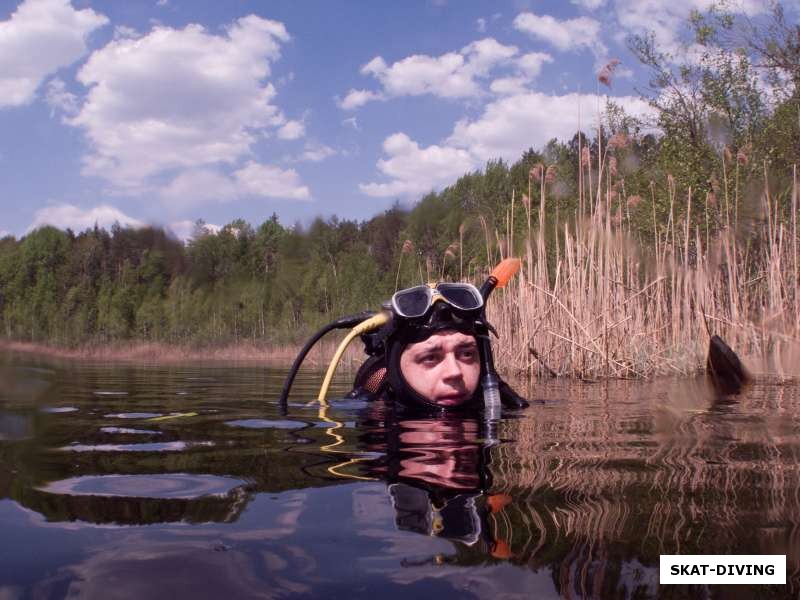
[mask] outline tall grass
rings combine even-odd
[[[489,318],[500,334],[501,343],[496,344],[499,364],[516,372],[593,379],[600,377],[631,378],[665,374],[689,374],[703,367],[710,333],[721,335],[740,355],[750,359],[751,367],[786,368],[789,354],[800,358],[800,290],[798,286],[798,176],[795,168],[789,189],[773,191],[765,182],[746,225],[739,208],[744,199],[728,197],[727,172],[724,203],[720,208],[720,228],[709,225],[708,209],[713,197],[699,203],[690,190],[678,191],[672,177],[667,176],[668,215],[665,223],[657,221],[654,192],[649,200],[652,204],[653,238],[638,244],[631,218],[632,211],[641,216],[649,203],[635,195],[624,200],[624,187],[612,181],[616,165],[606,150],[592,169],[585,147],[581,153],[578,208],[569,220],[551,210],[551,224],[545,221],[549,182],[541,164],[531,170],[529,194],[523,198],[527,220],[527,236],[522,247],[523,267],[518,277],[490,303]],[[537,186],[539,194],[539,226],[532,225],[531,212]],[[499,248],[514,251],[510,228]],[[545,236],[548,227],[556,227],[556,236]],[[549,249],[547,240],[559,240]]]

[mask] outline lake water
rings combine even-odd
[[[800,399],[797,385],[757,385],[735,399],[715,400],[702,381],[534,386],[530,394],[545,401],[503,419],[493,440],[480,422],[469,419],[392,419],[383,405],[333,400],[327,409],[315,403],[320,373],[300,373],[285,415],[276,402],[286,370],[222,365],[147,367],[52,361],[0,354],[0,598],[381,598],[706,598],[796,597],[800,589]],[[787,554],[787,586],[658,586],[659,554]],[[343,396],[348,382],[344,376],[336,381],[330,397]]]

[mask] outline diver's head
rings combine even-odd
[[[479,402],[478,391],[482,365],[479,345],[476,338],[481,332],[480,310],[464,311],[447,302],[434,302],[423,316],[415,319],[395,319],[392,333],[387,340],[387,363],[389,384],[396,397],[404,404],[429,410],[465,408]]]
[[[472,399],[478,386],[481,367],[478,345],[475,337],[454,329],[445,329],[431,333],[427,339],[406,345],[400,355],[399,369],[401,378],[413,391],[432,405],[444,408],[451,408],[464,405]]]

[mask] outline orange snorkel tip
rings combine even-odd
[[[514,277],[521,267],[521,260],[518,258],[506,258],[495,267],[491,273],[491,277],[494,277],[497,281],[495,287],[500,288],[504,287]]]

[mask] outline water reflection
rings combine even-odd
[[[579,397],[547,407],[536,421],[508,422],[505,435],[516,442],[498,447],[493,463],[495,485],[516,499],[506,510],[508,534],[514,558],[534,567],[547,564],[557,572],[560,591],[600,596],[622,589],[649,595],[655,593],[660,554],[788,554],[789,590],[797,587],[800,510],[797,430],[794,423],[798,399],[795,389],[789,395],[770,388],[756,389],[736,402],[723,403],[697,391],[697,386],[681,384],[669,387],[666,396],[653,394],[660,402],[644,402],[632,389],[619,388],[586,405]]]
[[[197,596],[366,597],[373,595],[624,598],[725,596],[719,589],[659,588],[657,568],[660,553],[788,554],[789,585],[766,590],[775,598],[797,593],[800,536],[800,397],[796,387],[761,385],[730,401],[713,397],[703,385],[619,385],[539,388],[548,401],[500,423],[498,443],[487,443],[482,421],[466,418],[399,418],[380,403],[309,403],[318,382],[315,375],[300,380],[286,416],[276,405],[284,371],[213,366],[154,368],[61,364],[48,368],[23,362],[0,367],[0,440],[0,595],[58,597],[157,596],[191,579]],[[42,411],[46,408],[78,408],[70,412]]]
[[[110,369],[102,365],[65,363],[54,369],[31,368],[24,358],[0,363],[0,443],[0,472],[0,500],[7,496],[20,505],[43,515],[48,522],[78,522],[113,525],[234,522],[256,494],[337,483],[324,469],[337,461],[323,456],[314,442],[320,435],[316,407],[296,420],[252,418],[264,415],[265,380],[260,370],[184,367],[161,369],[120,366]],[[198,493],[192,497],[166,497],[157,491],[167,482],[193,483]],[[239,482],[224,494],[194,484],[213,478]],[[129,481],[129,493],[108,493],[108,487],[118,486]],[[19,382],[29,377],[42,378],[34,385]],[[219,376],[195,376],[202,371],[217,371]],[[230,390],[237,390],[240,396],[231,402]]]
[[[100,427],[99,431],[102,433],[117,434],[144,435],[158,435],[162,432],[155,430],[141,429],[120,427]]]
[[[41,488],[27,490],[18,498],[22,504],[45,516],[48,521],[78,521],[97,524],[138,525],[161,523],[190,523],[231,522],[237,519],[252,496],[244,481],[220,477],[175,474],[167,476],[150,475],[144,476],[84,476],[53,482]]]
[[[129,444],[83,444],[75,443],[65,447],[60,448],[61,451],[76,452],[176,452],[183,451],[196,446],[213,446],[215,442],[207,441],[193,442],[176,441],[160,443],[161,442]]]
[[[81,476],[50,483],[41,490],[53,494],[67,494],[77,496],[130,497],[145,497],[159,499],[191,499],[206,496],[224,496],[233,489],[245,485],[245,481],[224,477],[204,475],[173,474],[175,475],[125,475]]]
[[[0,440],[18,440],[26,438],[30,435],[31,429],[31,421],[29,417],[21,415],[0,411]]]
[[[417,418],[397,417],[383,407],[377,405],[367,410],[368,416],[361,425],[361,438],[365,447],[381,454],[381,458],[369,464],[369,472],[385,480],[393,509],[395,525],[400,530],[441,538],[456,543],[453,554],[447,555],[440,553],[415,559],[403,558],[401,562],[404,566],[427,564],[459,563],[459,547],[469,547],[472,557],[479,556],[490,559],[507,559],[511,556],[507,540],[500,538],[494,521],[512,500],[509,495],[493,492],[491,469],[491,449],[494,444],[485,440],[486,428],[483,422],[474,417],[444,416]]]
[[[659,407],[620,387],[614,395],[588,402],[579,396],[548,402],[537,414],[503,421],[500,434],[505,443],[488,446],[482,442],[482,424],[473,420],[426,419],[393,419],[381,413],[360,424],[362,445],[387,454],[369,470],[386,481],[397,529],[451,541],[451,551],[401,558],[402,565],[447,565],[469,567],[505,562],[550,575],[555,590],[564,597],[657,597],[659,554],[788,554],[789,592],[797,589],[800,566],[800,477],[796,390],[754,389],[748,396],[727,402],[703,392],[703,383],[669,387],[670,403]]]

